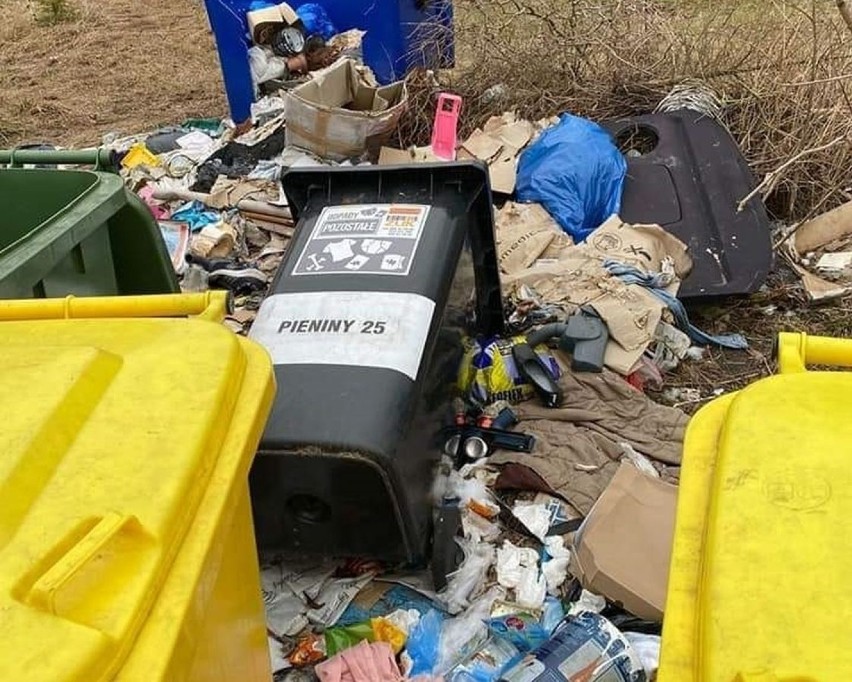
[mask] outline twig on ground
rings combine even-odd
[[[826,144],[804,150],[789,159],[776,169],[766,174],[761,182],[747,195],[738,203],[737,212],[741,212],[749,201],[760,194],[768,194],[774,190],[777,183],[783,176],[784,171],[785,171],[805,156],[827,150],[841,143],[846,139],[846,135],[842,135]]]

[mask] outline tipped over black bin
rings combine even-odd
[[[287,173],[282,182],[299,227],[250,334],[268,349],[275,365],[278,394],[250,475],[251,495],[258,542],[262,550],[292,550],[300,553],[420,561],[428,552],[431,512],[429,494],[439,453],[433,440],[448,407],[466,333],[497,335],[504,328],[487,167],[476,162],[432,165],[299,170]]]

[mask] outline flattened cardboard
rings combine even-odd
[[[480,130],[476,130],[461,146],[478,159],[488,162],[492,160],[501,150],[503,145],[500,141]]]
[[[631,464],[623,463],[606,489],[594,506],[575,536],[572,560],[572,571],[587,589],[622,604],[626,610],[642,618],[661,621],[664,611],[675,522],[677,487],[642,473]]]
[[[562,231],[544,207],[539,204],[520,204],[509,201],[496,215],[496,233],[499,267],[504,274],[513,274],[529,268],[540,258],[557,256],[561,249],[572,246],[571,238]]]

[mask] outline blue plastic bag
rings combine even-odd
[[[439,611],[432,609],[423,616],[410,634],[406,643],[406,652],[412,661],[411,678],[420,675],[431,675],[439,659],[441,634],[444,617]]]
[[[578,242],[583,240],[609,217],[619,211],[626,170],[626,161],[607,131],[592,121],[564,113],[557,125],[546,130],[520,157],[517,175],[517,197],[520,202],[540,202],[564,230]]]
[[[320,35],[324,40],[328,41],[338,33],[335,27],[329,18],[324,7],[316,3],[309,3],[299,6],[296,12],[304,25],[307,36]]]
[[[205,205],[198,201],[193,201],[179,207],[170,217],[169,219],[174,221],[185,222],[189,225],[190,230],[194,232],[198,231],[209,225],[214,225],[218,223],[222,220],[221,216],[218,212],[208,209]]]

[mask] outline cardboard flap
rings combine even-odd
[[[677,488],[656,478],[643,474],[631,464],[624,462],[574,538],[575,570],[586,588],[616,602],[621,602],[628,611],[642,618],[661,620],[664,608],[674,528]]]

